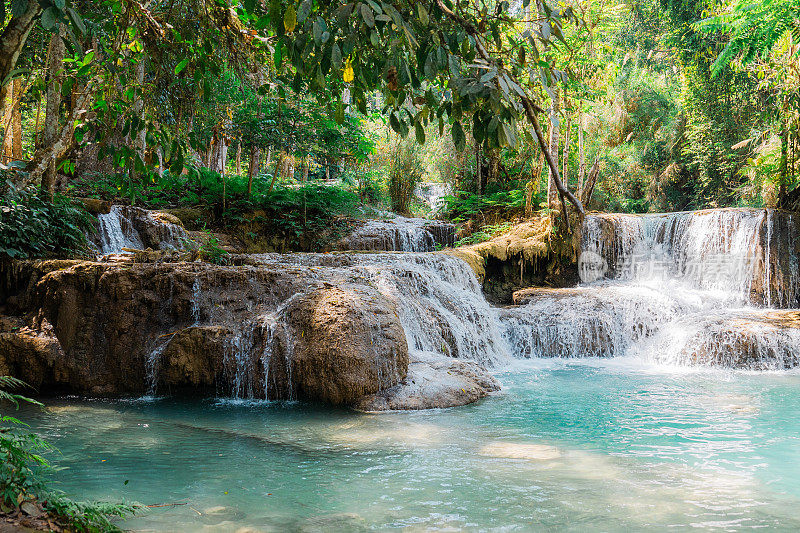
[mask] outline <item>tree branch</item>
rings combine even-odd
[[[585,216],[585,210],[582,204],[562,183],[560,174],[544,139],[536,114],[544,111],[530,97],[520,97],[521,102],[528,120],[535,131],[540,147],[544,154],[548,165],[551,170],[555,184],[562,198],[562,204],[565,196],[573,204],[581,216]],[[501,66],[498,66],[481,41],[479,31],[471,22],[448,8],[442,0],[436,0],[437,5],[443,13],[460,25],[475,39],[477,50],[482,59],[495,66],[498,70],[502,69],[511,80],[521,87],[516,77]]]

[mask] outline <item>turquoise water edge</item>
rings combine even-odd
[[[800,531],[800,374],[684,369],[642,365],[625,358],[607,360],[532,360],[520,362],[498,374],[504,390],[472,406],[442,410],[369,414],[298,404],[217,400],[144,399],[115,401],[66,398],[50,400],[44,413],[27,409],[21,415],[60,451],[49,458],[65,469],[55,473],[58,488],[78,499],[127,500],[147,504],[178,504],[152,508],[119,525],[136,531],[357,531],[361,530],[446,531],[618,531],[710,529],[724,531],[765,527],[773,530]]]

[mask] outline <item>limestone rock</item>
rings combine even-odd
[[[337,287],[323,287],[294,299],[287,310],[286,315],[293,343],[292,368],[292,381],[298,396],[333,404],[350,404],[366,394],[372,394],[395,385],[405,377],[408,364],[408,350],[403,329],[399,321],[395,305],[373,288],[365,286],[345,285]]]
[[[408,369],[408,374],[402,383],[389,389],[363,398],[355,405],[357,409],[365,411],[408,410],[455,407],[472,403],[501,388],[498,382],[479,365],[470,361],[434,357],[424,360],[420,359],[410,362]]]

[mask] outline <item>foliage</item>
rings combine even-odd
[[[8,179],[0,196],[0,258],[35,258],[56,255],[84,255],[88,250],[86,233],[93,230],[90,215],[77,203],[61,195],[56,195],[52,201],[34,187],[19,189]]]
[[[206,229],[204,242],[200,248],[199,252],[201,260],[215,264],[222,265],[228,264],[228,257],[229,253],[221,247],[218,238]]]
[[[14,508],[26,500],[39,502],[49,514],[74,531],[97,533],[121,530],[110,521],[115,517],[123,517],[136,511],[140,506],[136,504],[118,504],[103,502],[86,503],[73,501],[61,493],[47,487],[46,474],[53,469],[41,453],[53,449],[51,445],[33,432],[27,429],[27,425],[14,416],[2,415],[0,420],[0,498],[5,505]],[[18,407],[20,402],[41,406],[42,404],[15,392],[24,386],[22,382],[10,376],[0,376],[0,405],[10,403]]]
[[[399,140],[392,153],[391,164],[389,172],[389,192],[392,211],[401,214],[409,214],[417,183],[421,180],[424,173],[423,162],[414,142],[409,140]]]
[[[173,174],[165,171],[163,178],[153,175],[154,183],[136,188],[133,193],[136,203],[147,208],[184,207],[203,207],[213,215],[214,219],[207,222],[222,228],[253,221],[266,223],[273,230],[286,236],[297,237],[328,227],[339,217],[355,216],[360,198],[354,193],[335,186],[322,186],[311,183],[301,186],[271,185],[270,176],[262,176],[254,181],[252,193],[248,194],[248,177],[235,175],[224,177],[207,169],[191,169],[187,174]],[[120,196],[131,198],[126,188],[128,181],[124,175],[95,175],[90,178],[76,181],[72,190],[75,194],[112,200]],[[254,213],[258,213],[255,219],[249,218]]]
[[[454,245],[456,247],[484,242],[490,240],[495,237],[502,234],[510,229],[513,225],[512,223],[508,222],[491,225],[484,225],[477,231],[463,238],[456,241]]]
[[[519,213],[525,206],[525,191],[521,189],[513,189],[504,191],[496,191],[485,196],[463,191],[459,191],[452,195],[445,196],[443,200],[444,204],[442,211],[452,220],[459,222],[472,218],[481,217],[485,219],[488,212],[501,212],[509,216]],[[543,201],[544,197],[540,195],[539,200]]]

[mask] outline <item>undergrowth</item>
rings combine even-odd
[[[11,509],[17,509],[26,502],[39,506],[53,519],[72,531],[95,533],[116,532],[121,531],[111,520],[132,514],[142,507],[137,504],[98,502],[77,502],[48,486],[47,475],[53,471],[53,467],[42,454],[54,449],[49,443],[28,429],[28,425],[15,417],[0,412],[0,480],[0,503]],[[24,387],[24,383],[10,376],[0,376],[0,406],[10,405],[19,408],[20,402],[42,407],[39,402],[15,392]]]
[[[35,187],[16,188],[9,179],[0,188],[0,257],[16,259],[83,255],[89,251],[85,233],[93,231],[92,218],[79,203],[60,195],[55,195],[51,201]]]

